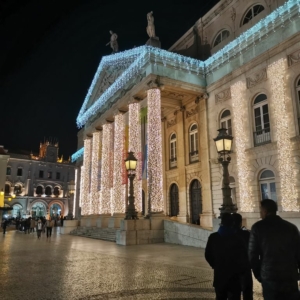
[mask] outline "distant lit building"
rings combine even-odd
[[[40,143],[39,155],[28,154],[28,155],[12,153],[8,152],[9,157],[6,168],[5,190],[5,203],[13,207],[13,211],[7,212],[13,217],[23,217],[31,215],[32,217],[49,215],[54,216],[63,215],[67,215],[72,207],[69,207],[69,199],[68,182],[74,180],[75,166],[68,160],[64,160],[58,157],[58,144],[53,144],[49,142]]]

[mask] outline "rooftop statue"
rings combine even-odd
[[[118,49],[118,44],[117,40],[118,36],[117,34],[110,30],[111,31],[109,31],[111,35],[110,42],[107,43],[106,46],[110,45],[110,47],[111,47],[113,51],[112,53],[114,53],[118,52],[119,48]]]
[[[150,38],[154,38],[156,37],[155,32],[155,27],[154,22],[153,11],[152,11],[147,14],[148,27],[147,25],[146,29],[147,33]]]

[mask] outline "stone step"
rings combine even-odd
[[[116,242],[116,229],[111,228],[107,228],[87,227],[78,227],[70,232],[71,235],[79,236],[84,237],[103,240],[110,241]]]

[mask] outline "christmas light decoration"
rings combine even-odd
[[[75,188],[73,198],[73,211],[72,213],[75,218],[76,207],[76,203],[77,191],[78,185],[77,187],[78,181],[78,170],[79,169],[75,168]]]
[[[129,105],[129,148],[130,151],[134,152],[135,157],[138,159],[137,164],[136,172],[136,176],[133,182],[134,188],[135,206],[137,211],[140,212],[142,211],[142,192],[141,169],[142,164],[141,157],[141,135],[140,112],[140,103],[133,103]]]
[[[83,195],[84,181],[84,168],[85,167],[81,166],[80,179],[80,192],[79,203],[79,207],[82,207],[83,200],[84,196],[83,197],[84,193]]]
[[[254,205],[251,198],[251,192],[249,188],[250,176],[249,168],[248,163],[248,159],[246,154],[247,144],[247,139],[248,127],[247,129],[244,123],[244,120],[247,120],[246,111],[247,113],[247,104],[245,96],[246,86],[244,82],[240,81],[231,86],[232,104],[233,116],[234,120],[233,124],[235,136],[234,137],[235,141],[237,165],[238,180],[239,184],[240,204],[240,210],[243,212],[254,212]]]
[[[114,133],[114,164],[113,171],[114,169],[113,178],[113,186],[112,205],[112,209],[113,209],[111,213],[125,213],[125,186],[123,183],[123,174],[124,162],[123,158],[124,146],[124,131],[125,127],[123,114],[119,114],[115,116]]]
[[[147,91],[148,117],[148,152],[147,170],[148,184],[148,191],[151,203],[151,212],[162,212],[164,207],[163,194],[163,171],[162,148],[162,143],[161,120],[161,96],[159,88],[155,88]]]
[[[107,214],[111,213],[111,198],[112,176],[112,165],[113,155],[112,151],[113,135],[113,124],[103,124],[102,151],[102,156],[101,163],[102,161],[101,172],[101,188],[100,207],[99,214]]]
[[[74,162],[78,160],[79,158],[83,156],[84,151],[84,147],[83,147],[80,149],[71,156],[71,161]]]
[[[93,133],[92,153],[91,174],[91,214],[98,214],[99,210],[100,200],[98,197],[98,191],[99,183],[100,175],[99,177],[100,167],[100,142],[102,134],[103,133],[98,131]]]
[[[298,195],[296,187],[296,178],[293,170],[294,166],[292,156],[292,146],[290,138],[288,114],[286,106],[285,79],[287,77],[286,66],[286,62],[283,58],[271,64],[268,68],[269,80],[270,80],[272,97],[271,100],[271,107],[273,108],[276,130],[278,154],[278,160],[280,176],[281,196],[281,203],[283,211],[299,211],[299,207],[297,201]]]
[[[90,139],[85,139],[84,142],[84,158],[83,163],[84,171],[82,175],[83,175],[83,183],[81,191],[83,195],[82,196],[82,210],[81,210],[83,215],[87,215],[90,214],[91,203],[90,202],[90,189],[91,169],[91,152],[92,140]]]

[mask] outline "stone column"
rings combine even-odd
[[[91,172],[91,214],[98,214],[99,212],[100,198],[99,200],[100,174],[100,152],[101,154],[100,149],[102,137],[102,131],[98,131],[93,133],[92,153]]]
[[[211,182],[211,178],[209,156],[209,148],[207,116],[207,102],[208,98],[205,93],[205,95],[195,101],[199,106],[199,137],[201,141],[200,146],[199,153],[199,157],[201,158],[202,190],[203,208],[202,213],[200,217],[201,222],[201,226],[206,227],[213,227],[213,212],[212,201]]]
[[[125,207],[124,203],[125,195],[125,189],[126,185],[123,182],[123,178],[125,173],[124,164],[125,166],[124,157],[124,132],[125,128],[124,121],[124,115],[120,113],[115,116],[114,131],[114,152],[113,175],[113,191],[112,206],[111,204],[112,210],[112,214],[116,213],[117,214],[121,214],[125,213]]]
[[[159,88],[152,88],[147,91],[148,117],[148,126],[147,130],[148,134],[148,155],[147,166],[148,188],[148,194],[150,198],[150,206],[151,212],[163,212],[164,205],[163,192],[163,172],[162,149],[162,140],[161,117],[161,93]]]
[[[100,205],[99,214],[111,214],[111,196],[113,172],[113,164],[112,166],[113,158],[113,125],[110,123],[103,125],[103,131],[102,156],[101,179]]]
[[[141,135],[140,112],[140,103],[130,103],[129,106],[129,151],[133,151],[136,158],[138,159],[136,172],[136,176],[133,183],[134,185],[135,207],[138,213],[142,211],[142,166],[141,143]]]
[[[82,215],[89,215],[90,213],[91,206],[90,199],[90,179],[91,157],[91,152],[92,140],[90,139],[85,139],[84,142],[84,151],[83,168],[81,176],[82,176],[81,196],[81,209]]]

